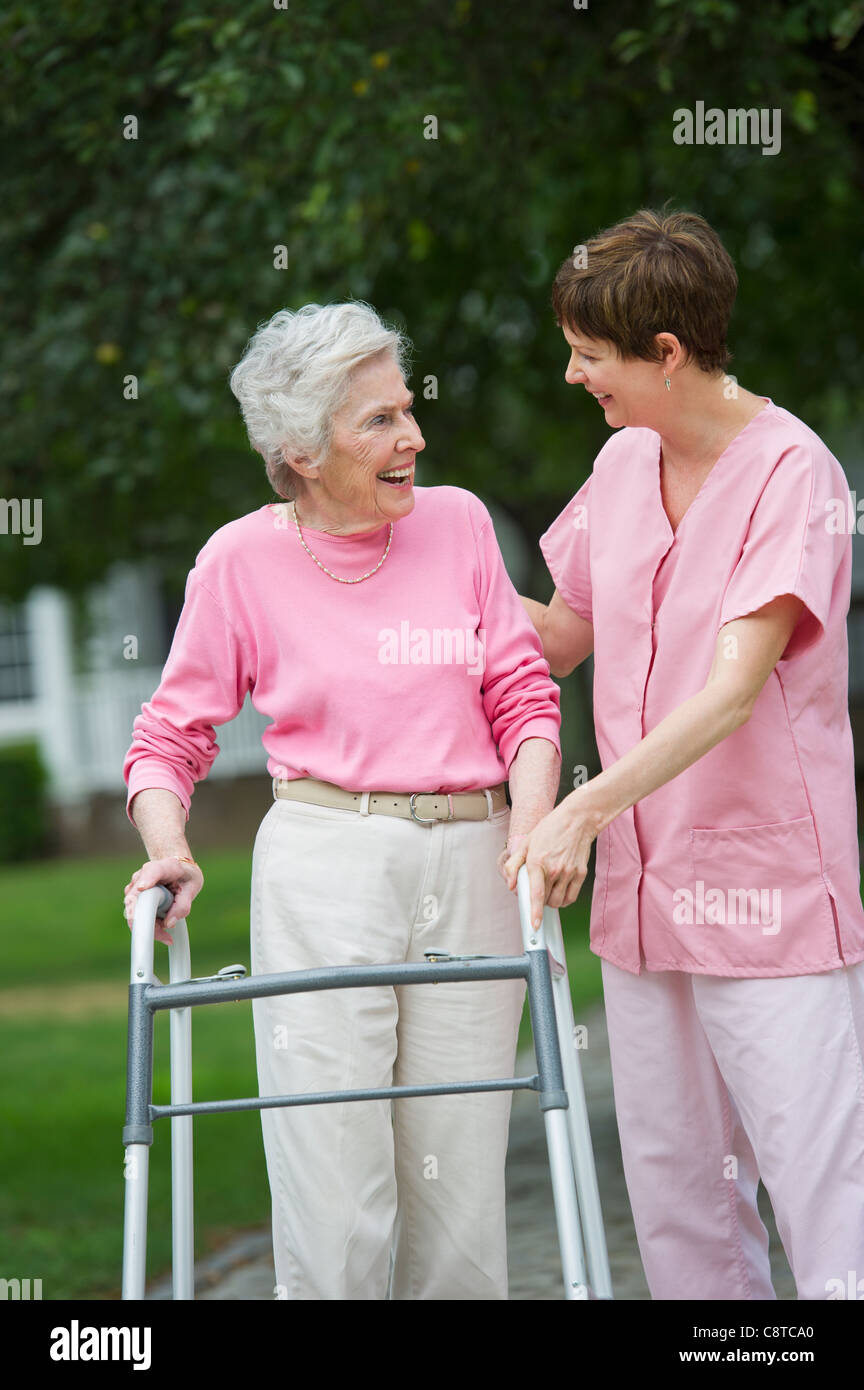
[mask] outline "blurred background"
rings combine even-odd
[[[548,302],[558,264],[596,231],[643,206],[698,211],[719,231],[738,268],[740,287],[730,335],[735,379],[804,419],[836,453],[850,482],[854,572],[850,614],[850,706],[858,765],[864,765],[864,567],[856,495],[864,496],[861,305],[864,168],[864,4],[825,0],[638,0],[478,4],[468,0],[260,3],[26,0],[0,15],[4,181],[0,233],[3,334],[0,388],[0,895],[7,972],[0,986],[6,1179],[0,1186],[0,1273],[45,1273],[45,1297],[115,1297],[118,1290],[127,951],[121,888],[146,855],[126,816],[122,766],[136,713],[157,687],[196,552],[217,527],[273,498],[260,457],[250,450],[227,378],[255,327],[279,308],[362,297],[412,338],[417,418],[426,439],[416,481],[467,486],[489,505],[509,571],[519,591],[546,600],[553,589],[536,541],[585,479],[608,432],[594,401],[563,381],[569,353]],[[205,870],[206,890],[190,920],[195,974],[245,957],[252,839],[272,796],[259,734],[267,721],[248,704],[218,735],[221,753],[194,797],[188,837]],[[202,1249],[270,1215],[259,1129],[235,1116],[200,1118],[195,1134],[221,1136],[201,1148]],[[200,1009],[200,1095],[255,1093],[251,1016],[239,1005],[230,1025]],[[782,140],[772,154],[755,144],[676,144],[674,112],[697,106],[779,112]],[[565,793],[579,765],[595,773],[590,661],[562,683]],[[599,996],[599,964],[586,947],[590,881],[570,913],[574,993],[587,1004]],[[166,1264],[167,1169],[154,1145],[152,1267]]]

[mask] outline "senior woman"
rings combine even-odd
[[[137,718],[124,769],[130,814],[150,857],[126,887],[130,921],[137,892],[164,881],[175,894],[158,936],[187,915],[204,879],[184,836],[194,783],[206,775],[218,752],[213,726],[235,718],[246,697],[273,721],[263,734],[274,798],[256,833],[251,883],[251,954],[254,974],[324,966],[423,960],[425,950],[511,954],[522,950],[518,911],[502,876],[503,859],[554,805],[559,769],[559,697],[536,634],[507,575],[487,508],[461,487],[414,487],[415,457],[425,447],[403,375],[408,341],[361,301],[280,311],[255,334],[231,377],[252,444],[263,455],[272,487],[286,502],[264,505],[218,529],[199,551],[160,686]],[[511,1095],[505,1092],[263,1110],[261,1119],[273,1209],[274,1258],[279,1296],[289,1299],[506,1299],[507,1293],[504,1169]],[[511,1074],[525,984],[509,981],[343,990],[253,1001],[257,1062],[261,1095],[476,1079]]]
[[[615,433],[598,454],[591,475],[540,541],[556,588],[549,606],[525,598],[554,674],[564,676],[594,651],[594,721],[603,771],[568,795],[504,866],[512,887],[519,863],[527,861],[536,901],[559,906],[576,899],[597,838],[590,946],[601,958],[619,1133],[639,1245],[652,1296],[659,1299],[773,1299],[767,1235],[755,1203],[760,1175],[770,1197],[801,1300],[845,1297],[850,1271],[864,1272],[864,917],[860,899],[853,750],[848,710],[846,614],[850,599],[851,535],[832,519],[845,514],[849,491],[841,466],[818,437],[794,415],[727,376],[726,332],[737,286],[735,268],[715,232],[696,214],[642,211],[588,241],[587,256],[562,263],[551,299],[571,355],[565,378],[594,396]]]

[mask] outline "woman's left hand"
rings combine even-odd
[[[515,890],[518,871],[523,862],[527,867],[531,889],[532,921],[535,928],[540,926],[544,904],[552,908],[560,908],[576,901],[586,876],[591,845],[599,830],[597,815],[589,799],[587,783],[574,790],[527,835],[514,836],[508,843],[509,856],[503,862],[502,871],[511,891]]]

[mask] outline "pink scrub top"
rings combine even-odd
[[[785,650],[757,698],[750,719],[688,768],[614,819],[598,836],[591,920],[591,950],[631,972],[671,970],[737,977],[789,976],[827,971],[864,959],[864,911],[861,903],[853,745],[849,716],[846,618],[850,597],[852,542],[848,524],[849,486],[839,462],[804,422],[768,401],[720,456],[673,534],[660,489],[660,435],[646,428],[621,428],[598,453],[592,475],[539,541],[560,597],[594,627],[594,721],[602,767],[607,769],[707,681],[720,628],[786,593],[796,594],[806,606]]]

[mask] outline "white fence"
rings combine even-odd
[[[32,739],[38,743],[50,777],[50,796],[54,801],[77,802],[96,792],[124,793],[123,761],[133,739],[133,720],[160,685],[161,668],[132,668],[128,670],[73,677],[64,690],[55,689],[51,701],[37,699],[12,703],[0,707],[0,743]],[[220,751],[208,777],[213,778],[258,773],[266,775],[266,754],[260,735],[270,721],[255,710],[248,698],[236,720],[215,728]],[[58,729],[66,731],[62,749],[58,748]]]
[[[161,679],[161,669],[133,669],[81,678],[75,683],[73,720],[78,733],[78,759],[86,792],[122,788],[122,764],[132,740],[134,719],[140,713],[142,704],[150,700]],[[257,772],[265,774],[267,753],[261,742],[261,733],[270,721],[256,711],[248,698],[236,719],[222,726],[214,726],[220,751],[207,778],[234,776]]]

